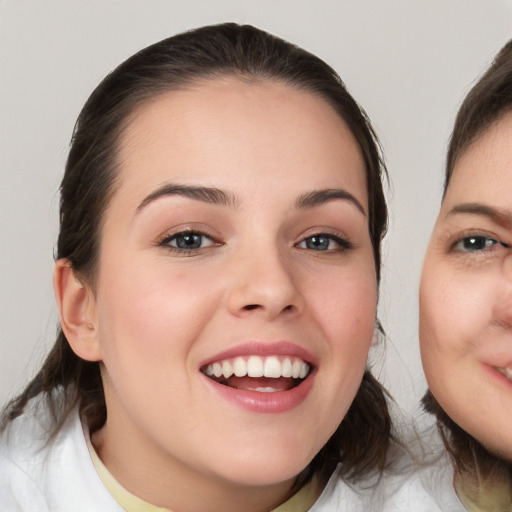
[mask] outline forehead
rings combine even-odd
[[[191,178],[212,185],[229,171],[237,170],[240,177],[252,176],[271,181],[283,176],[284,171],[297,177],[298,183],[289,182],[291,187],[315,176],[318,187],[330,186],[334,176],[345,182],[352,181],[354,186],[366,190],[364,164],[358,144],[343,119],[323,98],[278,81],[250,81],[227,77],[222,79],[206,80],[183,89],[167,92],[144,104],[134,113],[121,139],[119,152],[121,183],[127,179],[140,182],[139,187],[149,183],[157,184],[168,179],[185,181]],[[366,196],[360,200],[366,202]]]
[[[456,163],[445,197],[445,203],[462,200],[495,203],[508,203],[508,208],[512,203],[512,199],[508,199],[512,192],[512,113],[508,113],[490,126],[460,157]]]

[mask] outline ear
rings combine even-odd
[[[72,349],[80,358],[90,361],[98,361],[102,359],[99,341],[95,299],[92,290],[78,278],[71,267],[69,260],[61,259],[55,263],[53,283],[60,319],[61,327]]]

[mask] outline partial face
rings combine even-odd
[[[367,196],[363,162],[353,136],[331,107],[318,98],[277,83],[250,84],[225,79],[166,94],[138,111],[122,140],[120,185],[105,215],[95,302],[100,356],[103,362],[108,414],[103,432],[105,460],[138,460],[139,467],[159,468],[153,476],[167,482],[185,479],[194,490],[206,481],[239,486],[268,486],[290,481],[310,462],[342,420],[360,384],[373,331],[376,308],[376,280],[372,248],[367,225]]]
[[[420,336],[422,357],[429,387],[447,414],[460,426],[494,452],[512,459],[512,331],[512,115],[508,115],[492,127],[463,154],[457,164],[436,224],[424,264],[420,297]]]

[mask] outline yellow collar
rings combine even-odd
[[[454,486],[457,494],[460,500],[469,512],[512,512],[512,491],[511,482],[504,478],[500,478],[497,474],[483,480],[465,475],[457,474],[454,478]]]

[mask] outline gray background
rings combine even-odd
[[[57,234],[58,187],[74,122],[87,96],[106,73],[138,49],[180,31],[206,24],[228,21],[247,22],[277,34],[319,55],[337,70],[354,96],[367,110],[383,142],[392,182],[388,192],[392,222],[384,250],[384,276],[381,289],[380,316],[388,335],[384,351],[378,350],[376,371],[406,412],[412,410],[425,388],[417,344],[417,291],[422,259],[439,204],[445,148],[458,104],[474,79],[483,71],[499,48],[512,36],[512,0],[257,0],[191,0],[179,2],[172,0],[0,0],[0,403],[8,399],[31,377],[54,339],[57,321],[51,284],[53,247]]]

